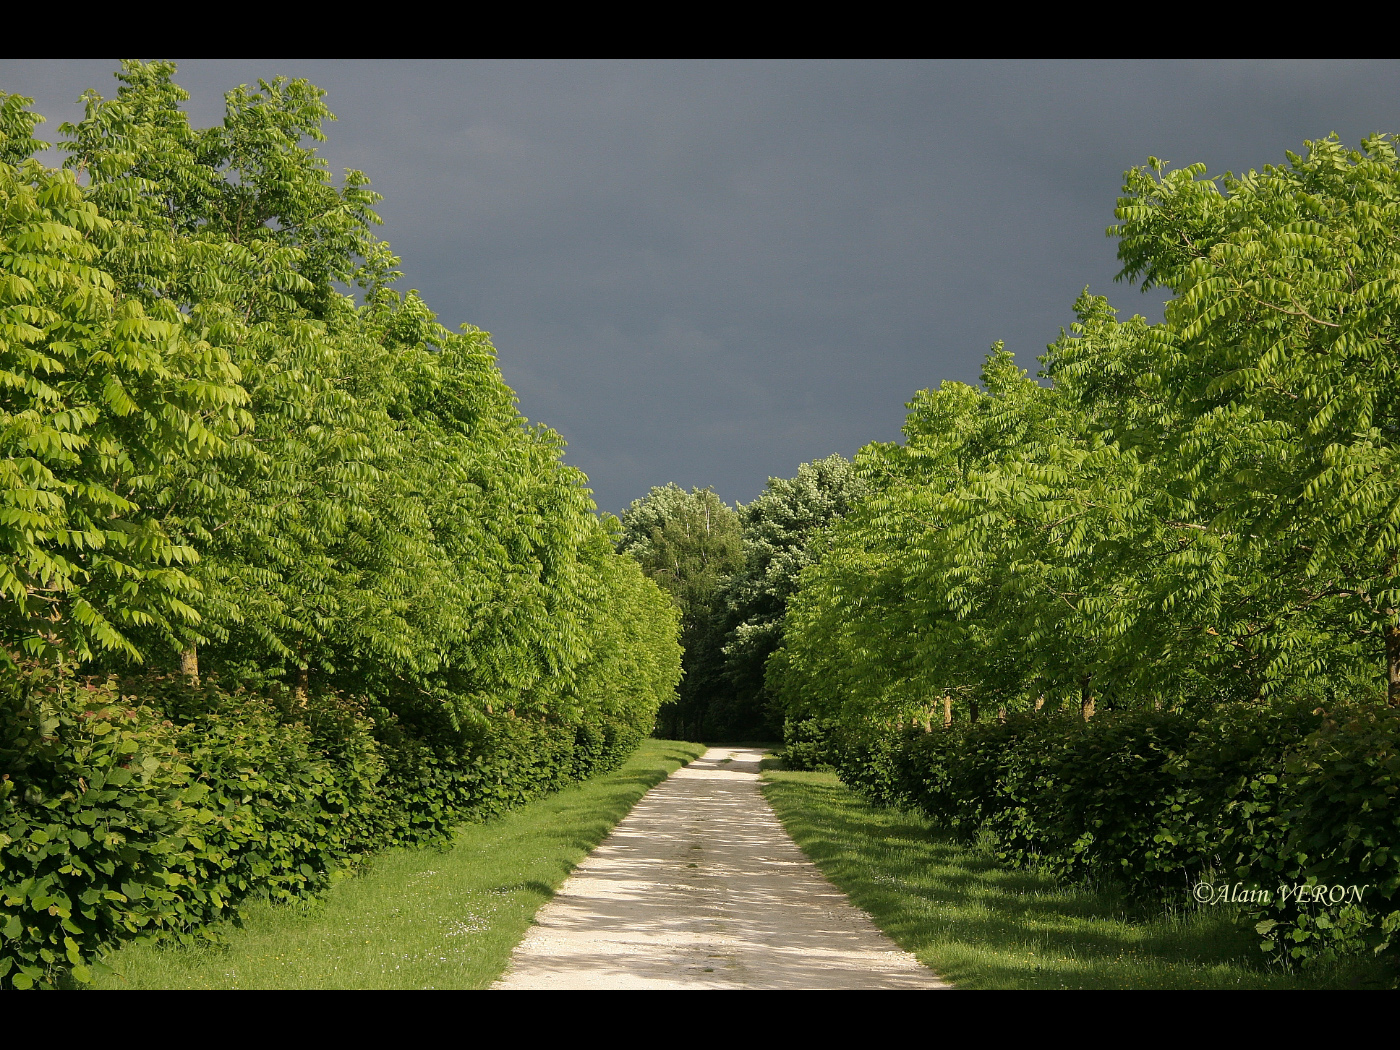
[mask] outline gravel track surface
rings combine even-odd
[[[899,948],[817,870],[787,835],[759,790],[759,748],[715,748],[650,791],[537,914],[534,927],[514,951],[510,968],[494,987],[504,989],[744,988],[871,989],[948,988],[935,974]]]

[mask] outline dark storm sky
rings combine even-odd
[[[588,473],[601,508],[619,510],[653,484],[712,485],[726,500],[752,500],[769,475],[790,476],[801,461],[895,437],[912,392],[948,378],[974,382],[990,342],[1003,338],[1026,368],[1071,318],[1071,302],[1086,284],[1128,311],[1160,316],[1160,299],[1114,283],[1114,244],[1105,237],[1122,171],[1154,154],[1178,165],[1203,160],[1213,173],[1283,161],[1285,151],[1334,130],[1351,144],[1370,131],[1400,131],[1400,62],[1211,62],[585,63],[193,60],[179,63],[192,117],[201,126],[220,120],[225,89],[278,74],[312,79],[339,117],[323,150],[333,169],[362,168],[382,194],[383,234],[402,258],[406,286],[420,289],[447,325],[468,321],[493,333],[503,370],[528,416],[557,428],[569,442],[568,460]],[[83,88],[114,93],[113,61],[0,61],[0,89],[35,96],[51,140]]]

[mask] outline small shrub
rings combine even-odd
[[[800,718],[788,717],[784,723],[783,735],[784,745],[782,755],[785,766],[791,770],[821,770],[834,768],[835,760],[833,734],[835,730],[835,724],[815,718]]]
[[[1279,895],[1268,906],[1254,909],[1264,947],[1292,959],[1330,958],[1357,951],[1394,954],[1400,925],[1400,712],[1388,707],[1335,708],[1288,758],[1281,785],[1278,823],[1287,828],[1287,864],[1278,875],[1294,883],[1356,890],[1326,904],[1305,902],[1298,893],[1286,901]]]

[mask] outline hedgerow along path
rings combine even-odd
[[[509,971],[494,987],[504,989],[746,988],[751,989],[933,989],[949,987],[914,957],[900,949],[816,869],[789,836],[758,789],[761,749],[717,747],[649,792],[538,913],[530,931],[514,951]]]
[[[245,908],[243,928],[223,927],[223,944],[206,948],[130,945],[106,957],[118,975],[98,978],[97,987],[145,989],[173,988],[386,989],[487,987],[500,975],[539,907],[646,792],[678,767],[702,755],[704,744],[648,739],[619,769],[563,789],[484,823],[463,825],[448,850],[395,848],[374,857],[365,873],[336,884],[322,901],[305,905],[255,903]]]
[[[1133,901],[1113,882],[1060,879],[1046,871],[1011,868],[998,861],[994,845],[962,842],[917,811],[879,805],[842,783],[834,773],[767,770],[763,792],[788,831],[821,871],[900,945],[961,989],[1260,989],[1393,988],[1396,976],[1384,961],[1353,956],[1288,968],[1261,952],[1255,931],[1240,925],[1232,907],[1196,906],[1186,885],[1175,900]]]

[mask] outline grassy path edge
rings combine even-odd
[[[1003,867],[988,852],[954,842],[934,831],[922,815],[876,807],[846,788],[834,774],[784,771],[765,769],[762,790],[784,827],[816,866],[890,937],[944,979],[961,988],[1388,988],[1395,976],[1370,960],[1353,959],[1292,973],[1266,959],[1251,932],[1240,929],[1228,907],[1201,908],[1185,899],[1149,909],[1126,901],[1111,889],[1061,883],[1048,875]]]
[[[225,927],[222,945],[207,948],[131,945],[106,957],[119,976],[100,979],[99,988],[486,988],[506,969],[514,946],[524,937],[535,915],[584,857],[595,848],[649,789],[705,752],[705,744],[648,739],[620,768],[538,800],[484,824],[462,826],[452,846],[443,851],[398,849],[375,856],[364,873],[335,885],[322,900],[303,906],[277,906],[255,901],[244,908],[242,928]]]

